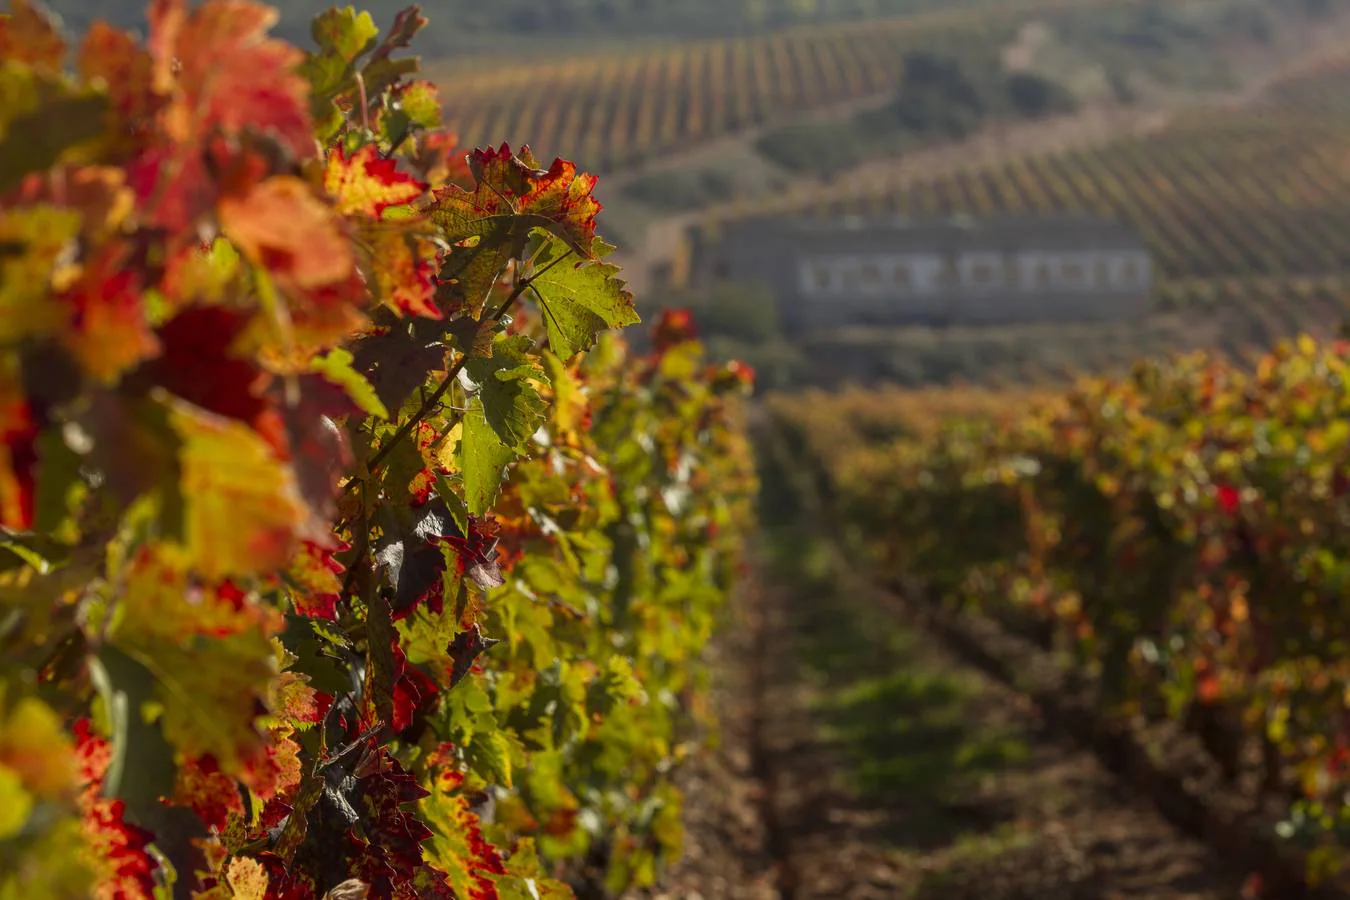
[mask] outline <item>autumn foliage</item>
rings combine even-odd
[[[936,415],[951,398],[852,397],[830,407],[798,397],[774,400],[776,418],[834,496],[840,516],[856,527],[884,570],[924,582],[936,596],[979,607],[1012,629],[1059,650],[1096,685],[1107,716],[1174,724],[1204,745],[1224,786],[1284,812],[1268,828],[1305,854],[1310,878],[1344,877],[1350,870],[1350,593],[1350,476],[1350,359],[1344,342],[1321,343],[1305,335],[1244,366],[1203,353],[1141,362],[1126,377],[1085,379],[1065,392],[975,397],[959,415]]]
[[[276,12],[249,0],[153,0],[145,41],[101,23],[69,43],[51,14],[25,0],[14,0],[0,32],[0,896],[34,898],[560,897],[582,858],[614,889],[649,881],[679,846],[679,795],[668,776],[701,706],[699,654],[733,576],[752,480],[735,413],[749,373],[705,365],[691,333],[636,358],[612,332],[639,320],[596,227],[595,179],[563,159],[544,167],[524,148],[463,150],[441,125],[441,99],[403,50],[426,21],[410,7],[384,32],[349,6],[317,17],[310,53],[267,36]]]

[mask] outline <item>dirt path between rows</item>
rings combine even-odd
[[[719,751],[684,774],[686,854],[656,889],[630,893],[625,900],[1199,900],[1236,900],[1247,896],[1240,864],[1215,858],[1202,844],[1175,831],[1151,806],[1103,768],[1095,756],[1047,728],[1028,699],[964,665],[925,634],[899,627],[878,599],[856,589],[843,590],[822,556],[804,544],[782,543],[742,590],[737,637],[719,650],[719,707],[725,733]]]
[[[755,570],[742,586],[732,620],[716,646],[716,705],[725,734],[719,753],[683,774],[689,851],[659,889],[630,895],[629,900],[1118,900],[1235,900],[1253,896],[1241,860],[1220,860],[1201,842],[1178,831],[1140,793],[1108,771],[1095,754],[1048,724],[1027,696],[971,666],[922,628],[896,616],[885,596],[821,529],[826,521],[802,483],[802,472],[788,472],[762,441],[763,529],[752,548]]]
[[[1046,728],[1026,698],[961,664],[926,635],[900,627],[877,597],[839,573],[808,543],[785,543],[748,598],[759,614],[766,681],[761,771],[767,775],[769,846],[780,861],[779,896],[787,900],[908,898],[912,900],[1147,898],[1151,900],[1232,900],[1242,895],[1244,877],[1237,867],[1214,858],[1200,843],[1176,832],[1155,810],[1105,770],[1094,755]]]

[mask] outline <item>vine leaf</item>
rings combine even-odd
[[[88,717],[75,722],[76,754],[82,780],[87,784],[81,797],[85,821],[91,826],[86,833],[89,855],[96,863],[100,888],[110,896],[145,897],[154,896],[157,861],[147,850],[155,834],[126,820],[124,803],[101,796],[101,785],[111,758],[112,749],[108,741],[94,732]],[[194,871],[189,867],[182,872]]]
[[[269,883],[268,875],[263,865],[256,860],[246,857],[236,857],[231,860],[226,872],[226,880],[232,893],[233,900],[266,900]]]
[[[88,463],[102,475],[110,496],[118,508],[126,508],[148,491],[157,491],[161,500],[159,527],[163,537],[177,539],[182,537],[181,440],[164,406],[149,399],[130,397],[122,393],[107,391],[92,395],[89,404],[74,421],[94,440]]]
[[[79,777],[73,753],[74,747],[57,712],[36,697],[18,697],[9,699],[0,710],[0,796],[16,804],[31,807],[36,800],[70,800],[78,790]],[[17,816],[12,808],[0,807],[0,834],[8,838],[7,826],[16,832],[23,827],[27,818],[27,809]]]
[[[458,633],[446,648],[446,652],[451,662],[450,679],[450,687],[457,685],[469,672],[474,663],[481,654],[501,641],[485,637],[478,624],[474,623],[469,628]]]
[[[18,359],[12,353],[0,357],[0,527],[26,530],[33,524],[39,489],[36,477],[39,431],[21,383]]]
[[[132,366],[157,354],[162,348],[147,320],[142,291],[137,274],[127,267],[124,248],[113,245],[97,252],[84,266],[78,281],[62,293],[61,297],[73,312],[72,328],[61,333],[61,339],[86,372],[99,381],[111,383]]]
[[[547,375],[528,352],[534,343],[524,335],[502,336],[493,341],[493,356],[470,358],[464,369],[476,389],[464,417],[459,446],[459,466],[463,475],[468,513],[481,517],[490,509],[497,495],[506,466],[525,452],[527,442],[542,423],[547,406],[533,382],[547,382]]]
[[[459,448],[459,463],[463,478],[466,505],[470,515],[483,516],[493,505],[500,490],[502,478],[506,468],[517,456],[516,450],[502,441],[488,419],[481,396],[474,396],[464,416]]]
[[[186,0],[165,0],[150,5],[148,19],[151,93],[164,96],[159,140],[137,139],[129,169],[129,181],[136,186],[139,209],[146,223],[183,236],[218,203],[217,181],[207,163],[209,156],[230,165],[243,155],[229,151],[230,143],[250,132],[263,136],[290,159],[306,160],[317,153],[306,82],[296,70],[304,57],[303,51],[266,34],[278,17],[277,10],[251,0],[210,0],[189,10]],[[254,165],[234,167],[229,168],[253,174]],[[277,220],[278,228],[290,224]]]
[[[352,345],[353,367],[369,381],[380,401],[387,410],[399,410],[413,391],[427,381],[428,373],[445,369],[446,348],[439,335],[420,335],[415,327],[417,319],[384,327],[358,340]]]
[[[547,376],[530,354],[534,342],[526,335],[501,335],[493,343],[491,356],[469,358],[465,366],[468,375],[475,384],[488,423],[503,446],[520,452],[542,422],[548,406],[532,382],[547,382]]]
[[[435,191],[429,210],[431,220],[441,229],[443,237],[452,243],[477,239],[471,250],[451,253],[441,277],[456,280],[470,309],[477,310],[507,263],[523,253],[533,228],[555,235],[584,258],[593,258],[596,249],[595,226],[600,204],[592,198],[595,176],[579,175],[574,164],[558,159],[549,170],[542,170],[526,148],[514,156],[506,143],[497,148],[479,149],[470,155],[469,166],[476,183],[472,192],[453,184]]]
[[[317,15],[311,24],[311,36],[322,51],[346,62],[354,61],[376,45],[380,32],[369,12],[357,12],[352,6],[342,8],[331,8]]]
[[[497,561],[497,536],[498,524],[493,520],[469,516],[467,523],[467,534],[447,534],[443,540],[455,550],[459,575],[467,577],[485,591],[504,584],[504,578]]]
[[[254,722],[278,668],[271,635],[280,632],[284,621],[277,611],[254,605],[227,581],[214,589],[191,584],[182,558],[168,550],[155,554],[146,548],[131,563],[125,578],[121,616],[112,633],[113,645],[154,675],[154,694],[161,707],[159,725],[166,740],[180,753],[193,757],[212,755],[226,773],[236,773],[264,744]]]
[[[494,783],[510,789],[513,785],[512,774],[511,743],[506,733],[498,731],[476,733],[472,740],[465,749],[466,760],[475,771],[480,772]]]
[[[298,70],[310,83],[311,111],[316,122],[316,133],[325,144],[338,134],[344,120],[342,112],[333,100],[353,86],[358,60],[376,45],[379,31],[370,13],[349,7],[331,8],[319,14],[311,24],[311,36],[320,51],[308,55]]]
[[[551,350],[562,358],[569,358],[593,346],[597,335],[608,328],[620,328],[641,322],[631,293],[627,290],[623,281],[615,277],[619,270],[618,266],[598,260],[584,261],[571,266],[565,258],[570,249],[554,237],[544,234],[545,243],[535,263],[536,275],[531,277],[531,285],[543,316]],[[596,238],[597,257],[607,256],[615,248]]]
[[[261,436],[247,426],[166,397],[171,423],[182,440],[180,489],[184,504],[184,538],[186,553],[196,571],[213,582],[230,576],[270,572],[286,568],[310,515],[299,495],[295,474]]]
[[[401,662],[397,645],[398,635],[392,623],[390,606],[381,594],[375,593],[370,600],[366,621],[367,630],[368,658],[364,694],[381,722],[390,727],[394,722],[395,690]]]
[[[144,823],[145,813],[157,805],[161,797],[173,796],[176,768],[172,749],[166,741],[157,723],[147,721],[144,711],[156,702],[154,677],[144,666],[112,646],[105,646],[90,662],[91,679],[103,700],[105,712],[111,726],[111,754],[102,789],[103,797],[122,797],[133,816]]]
[[[438,89],[433,82],[418,80],[403,84],[397,92],[398,108],[412,124],[429,129],[434,128],[441,123],[442,112]]]
[[[341,214],[349,216],[356,215],[377,219],[390,207],[406,205],[422,195],[428,185],[413,177],[399,171],[395,159],[382,157],[376,144],[367,144],[347,156],[340,145],[329,154],[324,174],[324,189],[336,200],[336,207]]]
[[[355,404],[363,411],[372,416],[386,420],[390,417],[388,408],[368,379],[354,368],[354,355],[345,348],[335,348],[326,355],[316,358],[311,365],[311,371],[321,374],[330,381],[342,386]]]
[[[445,874],[447,881],[458,897],[489,897],[497,895],[497,881],[506,871],[502,858],[495,846],[485,838],[479,818],[472,812],[468,799],[462,790],[464,775],[449,752],[440,749],[428,761],[428,768],[435,773],[430,795],[421,799],[419,806],[420,816],[430,827],[434,835],[427,841],[425,852],[429,862]]]
[[[311,515],[308,531],[312,528],[314,535],[330,540],[327,524],[336,515],[338,487],[343,477],[351,471],[354,460],[346,431],[337,425],[337,421],[362,412],[345,386],[329,379],[326,374],[309,373],[295,377],[290,382],[294,389],[289,404],[281,407],[289,455],[299,494]],[[274,391],[279,405],[287,402],[286,392],[278,384]],[[349,381],[361,377],[352,371]]]
[[[60,71],[66,52],[65,43],[61,36],[58,21],[44,6],[25,0],[11,0],[9,14],[0,18],[0,58],[24,64],[44,73],[56,73]]]
[[[72,264],[63,261],[81,231],[82,219],[80,212],[45,204],[37,204],[23,208],[0,209],[0,341],[8,343],[27,337],[50,334],[64,324],[67,312],[61,304],[52,303],[49,296],[54,280],[66,278],[78,272]]]
[[[155,63],[151,56],[132,35],[103,22],[93,22],[78,49],[77,64],[79,73],[87,82],[102,81],[117,128],[106,137],[116,145],[134,151],[139,149],[136,138],[144,134],[145,124],[169,99],[155,88]]]
[[[355,258],[350,240],[343,233],[340,219],[332,208],[317,198],[306,182],[294,176],[278,175],[221,198],[219,212],[223,231],[255,265],[269,269],[285,286],[301,290],[315,289],[342,282],[354,272]]]
[[[15,116],[6,123],[7,138],[0,142],[0,194],[5,194],[17,186],[25,174],[44,170],[55,164],[68,149],[91,141],[105,133],[106,114],[110,107],[107,97],[97,94],[82,94],[54,97],[44,100],[39,108]]]
[[[425,602],[432,613],[440,613],[442,599],[441,580],[446,568],[445,554],[440,545],[444,535],[459,533],[444,501],[436,495],[426,505],[417,509],[414,518],[385,516],[386,530],[376,549],[376,561],[386,572],[386,579],[393,590],[391,609],[394,619],[402,618]]]
[[[305,56],[301,50],[280,39],[266,37],[280,15],[276,9],[250,0],[210,0],[189,11],[186,0],[168,0],[150,5],[148,45],[157,65],[167,72],[177,70],[170,127],[171,136],[186,144],[198,142],[215,130],[234,137],[246,129],[273,135],[289,152],[302,159],[315,156],[316,147],[308,103],[308,84],[297,71]]]
[[[386,306],[399,315],[405,314],[433,319],[442,319],[445,315],[435,301],[436,250],[432,242],[423,236],[388,229],[372,237],[372,267],[375,281],[381,299]]]

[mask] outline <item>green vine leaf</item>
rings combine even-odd
[[[547,410],[547,404],[531,382],[547,382],[547,375],[530,354],[535,343],[526,335],[501,335],[493,343],[493,356],[472,358],[466,364],[466,371],[475,385],[487,422],[503,445],[520,452],[543,421]]]
[[[546,326],[550,347],[560,357],[569,358],[592,347],[599,333],[610,328],[620,328],[641,322],[631,294],[617,275],[619,267],[602,261],[583,261],[573,264],[565,258],[572,250],[567,244],[548,232],[535,231],[545,241],[535,264],[536,275],[531,278],[532,293],[541,310]],[[615,248],[596,238],[597,256],[601,258],[610,254]]]
[[[311,371],[322,375],[330,381],[342,386],[356,405],[365,412],[380,419],[389,419],[388,409],[369,380],[353,367],[354,357],[351,351],[344,348],[336,348],[325,355],[315,359],[311,366]]]
[[[464,416],[458,456],[463,478],[466,505],[471,515],[482,515],[492,508],[499,492],[506,467],[517,458],[517,451],[501,439],[489,420],[481,396],[474,396]]]

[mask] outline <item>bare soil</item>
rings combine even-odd
[[[764,745],[774,784],[772,808],[788,852],[782,897],[938,900],[969,898],[1190,898],[1239,898],[1246,873],[1213,857],[1202,844],[1176,832],[1156,811],[1103,768],[1095,756],[1048,729],[1025,697],[965,666],[923,633],[904,629],[865,588],[798,546],[787,557],[807,564],[807,571],[782,571],[755,588],[762,608],[770,688]]]
[[[826,555],[789,538],[766,551],[759,572],[743,588],[736,626],[718,652],[724,745],[710,761],[686,772],[688,852],[660,889],[629,895],[634,900],[827,900],[1022,900],[1133,898],[1156,900],[1233,900],[1249,896],[1241,861],[1217,859],[1203,844],[1178,832],[1141,796],[1110,774],[1094,755],[1049,728],[1029,699],[963,663],[922,632],[902,627],[877,595],[833,567]]]

